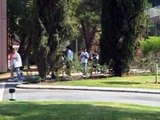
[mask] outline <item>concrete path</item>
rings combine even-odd
[[[44,85],[28,84],[20,84],[16,86],[18,87],[16,88],[27,89],[50,89],[65,90],[78,90],[93,91],[108,91],[112,92],[110,91],[115,92],[126,92],[137,93],[141,93],[156,94],[160,94],[160,90],[158,89],[149,89],[133,88],[122,88],[106,87],[92,87],[76,86],[66,86],[50,85]]]
[[[3,99],[3,96],[5,88],[5,83],[0,83],[0,101],[4,100]]]
[[[16,95],[16,101],[24,101],[35,100],[37,101],[42,100],[46,101],[50,100],[55,101],[88,101],[107,102],[116,102],[134,104],[144,105],[151,106],[159,107],[160,105],[160,90],[147,89],[123,88],[103,87],[97,87],[67,86],[56,86],[29,84],[20,84],[17,82],[7,82],[5,83],[1,83],[0,86],[0,91],[1,100],[7,101],[12,97],[9,93],[9,88],[15,88],[16,90],[15,97]],[[5,89],[4,91],[4,87],[5,85]]]
[[[160,107],[160,94],[155,94],[137,93],[123,92],[97,91],[93,91],[75,90],[64,90],[46,89],[24,89],[16,88],[15,97],[17,102],[20,101],[71,101],[79,101],[84,102],[82,101],[95,102],[109,102],[133,104],[140,105],[152,106],[156,107]],[[11,97],[11,95],[9,94],[7,89],[5,89],[3,101],[9,101],[9,100]]]

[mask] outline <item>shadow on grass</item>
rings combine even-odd
[[[113,81],[111,82],[101,82],[103,83],[113,85],[113,84],[116,85],[114,84],[119,85],[129,85],[138,84],[142,84],[138,82],[122,82],[114,81],[116,82]]]
[[[133,76],[151,76],[156,74],[154,73],[136,73],[138,74],[133,74]]]
[[[20,103],[15,102],[15,103],[0,104],[0,118],[3,120],[138,120],[136,119],[141,120],[141,119],[148,120],[156,120],[160,119],[159,112],[155,110],[156,111],[149,111],[149,109],[150,108],[145,107],[145,109],[141,109],[141,106],[135,106],[134,109],[132,105],[132,109],[128,107],[123,107],[125,108],[119,107],[123,105],[118,105],[114,107],[108,106],[103,103],[102,105],[100,104],[95,104],[97,105],[86,103],[87,104],[73,103],[54,103],[54,102],[47,104],[46,103],[42,104],[27,102],[18,102]],[[144,110],[147,109],[148,109],[148,110]]]

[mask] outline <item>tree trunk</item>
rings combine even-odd
[[[95,27],[91,27],[90,23],[88,21],[82,20],[81,21],[82,29],[82,33],[84,38],[85,48],[88,50],[86,51],[90,51],[91,46],[94,40],[96,32],[96,27],[94,26]]]

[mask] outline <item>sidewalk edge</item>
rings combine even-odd
[[[146,90],[148,89],[142,90],[143,89],[138,90],[133,88],[134,89],[129,89],[125,88],[127,89],[123,88],[124,89],[120,88],[109,88],[105,87],[101,88],[92,87],[88,87],[72,86],[44,86],[46,85],[42,86],[34,85],[33,86],[29,85],[25,85],[21,84],[23,85],[17,85],[17,88],[26,89],[48,89],[63,90],[76,90],[91,91],[99,91],[108,92],[106,91],[113,92],[123,92],[136,93],[140,93],[155,94],[160,94],[160,91],[150,90]]]

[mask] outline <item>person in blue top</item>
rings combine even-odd
[[[69,46],[67,46],[66,49],[66,55],[67,53],[66,58],[66,74],[69,76],[71,76],[72,63],[73,59],[73,51],[71,50]]]

